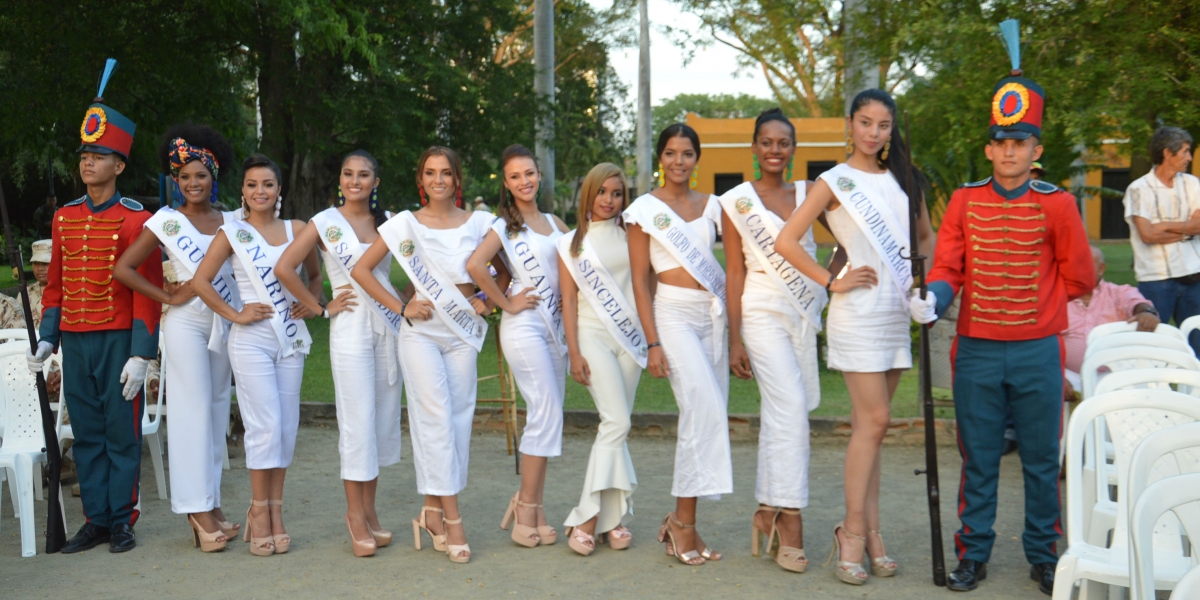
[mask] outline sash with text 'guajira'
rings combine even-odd
[[[693,229],[667,205],[651,194],[645,194],[637,199],[624,213],[630,217],[627,221],[637,223],[652,238],[660,243],[683,267],[695,280],[720,299],[722,305],[726,299],[726,288],[725,271],[715,257],[711,249],[701,240]]]
[[[402,317],[369,296],[351,276],[351,270],[365,251],[352,227],[337,208],[329,208],[313,216],[318,233],[327,251],[333,255],[343,274],[350,283],[358,297],[364,299],[375,315],[379,317],[393,336],[399,336],[399,328]],[[372,273],[387,292],[399,300],[390,281],[373,270]]]
[[[257,301],[274,307],[274,314],[270,321],[285,358],[297,353],[308,354],[313,344],[304,320],[292,318],[291,307],[295,300],[286,290],[275,274],[275,263],[262,248],[268,244],[258,231],[244,221],[234,221],[220,228],[226,233],[236,257],[241,263],[258,297]]]
[[[527,224],[518,234],[511,234],[506,231],[506,221],[499,217],[492,223],[492,230],[496,232],[502,242],[508,267],[514,271],[514,276],[527,286],[533,288],[541,300],[534,309],[541,317],[549,329],[560,356],[566,356],[567,348],[562,320],[561,292],[552,285],[552,279],[548,275],[548,269],[557,269],[556,256],[539,256],[528,237],[530,232]],[[551,219],[551,227],[556,229],[556,225]]]
[[[574,230],[565,234],[557,240],[556,245],[560,257],[566,265],[582,296],[587,300],[610,334],[621,346],[624,351],[636,360],[642,368],[646,368],[648,348],[636,311],[600,260],[594,249],[585,240],[577,257],[570,254],[571,243],[578,230]]]
[[[404,211],[378,228],[378,232],[419,293],[432,302],[436,313],[448,328],[477,351],[481,350],[487,331],[487,323],[475,310],[468,300],[424,248],[420,234],[416,227],[418,223],[410,211]]]
[[[878,197],[870,187],[855,179],[862,174],[843,163],[820,175],[830,187],[842,208],[846,209],[889,270],[902,298],[906,299],[913,284],[911,262],[907,257],[909,253],[909,238],[907,212],[899,216],[883,197]]]
[[[821,312],[827,301],[827,294],[822,286],[804,275],[774,250],[774,243],[780,231],[750,182],[745,182],[732,189],[719,199],[724,211],[753,252],[757,260],[792,305],[817,331],[821,330]],[[803,199],[804,182],[797,182],[797,202]]]

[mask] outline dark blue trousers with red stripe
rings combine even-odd
[[[996,534],[993,529],[997,508],[997,493],[1007,410],[1012,409],[1024,479],[1025,511],[1024,551],[1029,564],[1057,563],[1055,543],[1061,537],[1058,460],[1063,394],[1060,338],[1056,335],[1041,339],[1024,341],[1000,341],[958,336],[952,358],[954,369],[953,386],[958,434],[958,443],[963,462],[958,502],[962,528],[954,535],[958,560],[989,561]]]
[[[119,523],[134,524],[138,518],[139,480],[142,454],[141,423],[144,402],[141,394],[131,402],[122,396],[121,373],[130,356],[131,330],[86,332],[62,332],[63,390],[74,439],[72,450],[77,470],[84,513],[89,522],[105,529]]]

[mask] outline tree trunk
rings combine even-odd
[[[543,212],[554,212],[555,162],[553,143],[554,137],[554,109],[555,99],[554,66],[554,0],[534,0],[535,14],[534,34],[535,54],[535,94],[539,99],[540,108],[545,111],[537,123],[536,151],[541,171],[540,196],[539,209]]]
[[[650,79],[650,36],[648,14],[648,0],[639,0],[639,57],[636,138],[636,150],[637,170],[636,191],[638,195],[648,193],[652,188],[653,157],[651,147],[652,132],[651,127],[652,117]]]

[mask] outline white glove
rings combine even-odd
[[[148,365],[148,360],[141,357],[131,357],[124,366],[120,377],[120,381],[124,386],[122,394],[127,401],[133,400],[142,389],[146,378]]]
[[[39,341],[36,354],[28,350],[26,355],[28,368],[32,373],[37,374],[43,372],[43,364],[53,352],[54,347],[51,343],[44,341]]]
[[[930,323],[937,319],[936,310],[936,306],[937,300],[935,294],[931,291],[926,290],[925,299],[921,299],[919,290],[913,290],[910,295],[909,307],[911,316],[914,321],[922,325]]]

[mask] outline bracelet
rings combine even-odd
[[[647,345],[647,350],[651,349],[652,348],[661,346],[661,342],[659,340],[658,342],[654,342]]]
[[[329,313],[325,305],[318,303],[322,310],[321,316],[324,318],[329,319],[330,317]]]
[[[824,289],[828,292],[826,293],[831,292],[831,287],[832,283],[836,280],[836,274],[831,274],[831,275]]]

